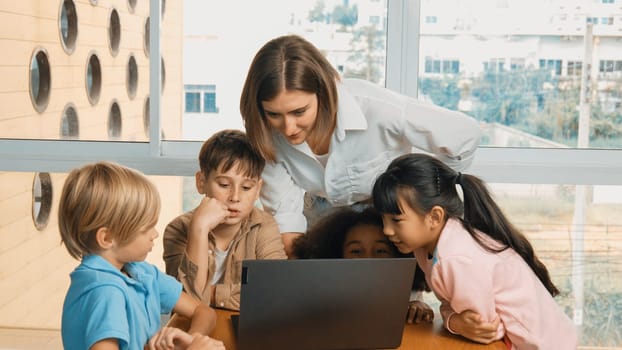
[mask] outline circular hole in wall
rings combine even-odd
[[[75,107],[71,102],[65,106],[61,119],[60,132],[62,138],[67,139],[77,139],[79,136],[79,124],[78,115]]]
[[[35,173],[32,191],[32,215],[34,224],[37,230],[42,230],[47,226],[49,219],[52,203],[52,183],[49,173]]]
[[[166,73],[165,62],[163,58],[161,58],[161,87],[162,91],[164,91],[166,80]]]
[[[64,0],[61,5],[59,20],[59,29],[62,46],[66,53],[70,54],[74,52],[78,33],[78,22],[76,8],[73,0]]]
[[[134,99],[136,95],[137,88],[138,82],[138,69],[135,57],[132,55],[129,56],[127,67],[126,80],[127,92],[130,99]]]
[[[115,139],[121,137],[122,127],[122,118],[121,111],[119,105],[115,100],[111,104],[108,117],[108,134],[109,138],[113,138]]]
[[[86,85],[87,95],[90,103],[93,105],[97,104],[100,96],[102,80],[101,67],[100,61],[96,53],[91,53],[87,61],[86,76]]]
[[[143,41],[144,51],[146,56],[149,57],[150,49],[150,17],[147,17],[145,22],[144,29],[144,43]]]
[[[144,103],[143,108],[143,122],[144,132],[147,137],[149,137],[150,116],[150,100],[149,96],[147,96]]]
[[[121,27],[119,15],[117,10],[113,8],[110,13],[109,20],[108,34],[109,40],[109,46],[112,56],[118,55],[121,36]]]
[[[33,106],[37,112],[41,113],[45,110],[49,102],[51,83],[51,71],[47,53],[44,49],[39,48],[34,51],[30,64],[30,95]]]
[[[143,110],[143,125],[145,134],[148,139],[150,135],[150,98],[151,97],[147,96],[144,103]],[[165,138],[165,134],[163,129],[161,129],[161,139],[164,140]]]

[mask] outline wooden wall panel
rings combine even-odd
[[[74,0],[78,19],[78,33],[75,50],[70,54],[66,53],[60,42],[58,19],[62,0],[32,0],[14,1],[0,0],[0,48],[6,53],[0,56],[0,137],[43,139],[59,139],[62,111],[69,102],[77,108],[80,131],[79,140],[109,140],[107,122],[110,105],[113,100],[118,101],[122,114],[122,140],[146,140],[143,124],[143,107],[149,92],[149,58],[144,49],[144,35],[145,21],[149,14],[149,1],[138,1],[134,12],[130,13],[127,0],[99,0],[95,7],[87,0]],[[69,274],[78,263],[72,259],[61,244],[57,226],[58,202],[65,174],[51,174],[53,190],[52,207],[47,227],[40,231],[35,228],[32,217],[32,188],[34,173],[0,173],[0,300],[0,327],[44,328],[59,329],[62,302],[69,284]],[[168,1],[162,24],[162,53],[166,66],[166,85],[162,95],[163,128],[167,137],[178,138],[181,132],[182,78],[183,13],[181,1]],[[36,112],[30,100],[30,62],[36,48],[43,48],[48,55],[51,69],[51,89],[48,105],[42,113]],[[182,211],[182,180],[175,177],[153,177],[163,199],[162,212],[157,227],[161,235],[166,224]],[[87,57],[92,52],[96,52],[101,62],[102,76],[101,94],[98,103],[92,106],[88,100],[85,88]],[[108,46],[108,22],[112,6],[118,11],[121,22],[121,40],[118,54],[113,57]],[[126,79],[127,62],[130,54],[134,55],[138,68],[138,80],[136,96],[131,100],[127,94]],[[161,236],[147,260],[163,269]]]
[[[10,172],[0,172],[0,202],[11,198],[24,192],[30,191],[31,187],[32,181],[24,181],[24,173]],[[0,224],[2,224],[2,216],[0,216]]]
[[[27,191],[24,191],[0,201],[0,211],[2,214],[2,218],[0,224],[4,226],[16,221],[25,216],[31,216],[32,191],[31,193],[33,174],[31,174],[24,179],[30,182]],[[0,230],[4,230],[1,226]],[[16,235],[20,233],[12,233]]]
[[[144,49],[144,37],[145,21],[149,14],[149,2],[138,2],[134,13],[129,12],[127,1],[99,1],[96,7],[88,1],[75,1],[79,23],[76,47],[73,53],[67,55],[60,42],[58,18],[61,1],[41,1],[3,2],[0,6],[0,47],[11,50],[12,55],[0,55],[0,74],[7,79],[0,86],[0,120],[14,120],[10,122],[0,122],[0,137],[58,139],[58,128],[35,128],[35,124],[43,121],[58,125],[63,107],[71,101],[78,109],[91,108],[85,92],[85,79],[87,60],[91,53],[96,53],[101,63],[102,79],[101,93],[97,107],[102,104],[108,108],[113,98],[120,102],[130,101],[142,110],[144,101],[149,92],[149,60]],[[171,101],[163,101],[163,115],[174,121],[162,123],[168,137],[178,138],[180,133],[182,74],[182,14],[181,5],[175,2],[168,2],[162,23],[162,50],[166,68],[166,80],[163,98]],[[47,108],[41,113],[37,113],[30,100],[29,66],[36,48],[44,49],[47,53],[51,68],[51,90]],[[108,46],[108,22],[112,6],[118,11],[121,23],[121,40],[118,54],[113,57]],[[138,67],[137,96],[132,101],[128,97],[126,84],[127,64],[130,54],[134,54]],[[101,140],[107,139],[106,126],[104,122],[102,135]],[[136,139],[134,133],[127,140]]]

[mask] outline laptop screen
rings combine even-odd
[[[243,267],[238,342],[240,349],[362,349],[394,348],[400,346],[416,264],[414,258],[389,258],[385,259],[317,259],[283,260],[244,260]]]

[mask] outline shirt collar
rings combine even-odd
[[[82,262],[83,265],[91,269],[116,275],[126,281],[126,283],[134,284],[143,277],[134,267],[132,263],[128,263],[124,266],[125,270],[134,278],[130,278],[105,259],[97,254],[91,254],[83,257]]]
[[[91,254],[93,255],[88,255],[83,257],[82,262],[83,265],[92,269],[101,271],[108,272],[115,274],[123,275],[120,270],[119,270],[104,258],[95,254]]]
[[[249,217],[242,223],[241,228],[238,233],[238,237],[239,236],[245,235],[252,230],[255,226],[263,224],[266,220],[265,219],[261,214],[260,216],[260,212],[258,208],[253,208],[253,209],[249,215]]]
[[[339,141],[343,141],[345,138],[347,130],[363,130],[367,129],[367,121],[363,113],[359,104],[353,95],[348,90],[346,86],[341,82],[337,82],[338,102],[337,120],[335,134]]]

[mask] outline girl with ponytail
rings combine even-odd
[[[468,312],[477,314],[482,322],[499,322],[495,339],[503,338],[509,349],[577,349],[577,336],[575,327],[553,298],[559,292],[551,280],[546,266],[538,259],[530,242],[506,217],[493,199],[484,182],[475,176],[456,172],[436,158],[423,154],[407,154],[393,160],[386,170],[375,182],[372,193],[374,206],[382,214],[385,233],[402,253],[413,252],[426,276],[427,284],[441,302],[440,310],[446,329],[455,334],[451,316]],[[462,334],[473,340],[486,342],[470,335]]]

